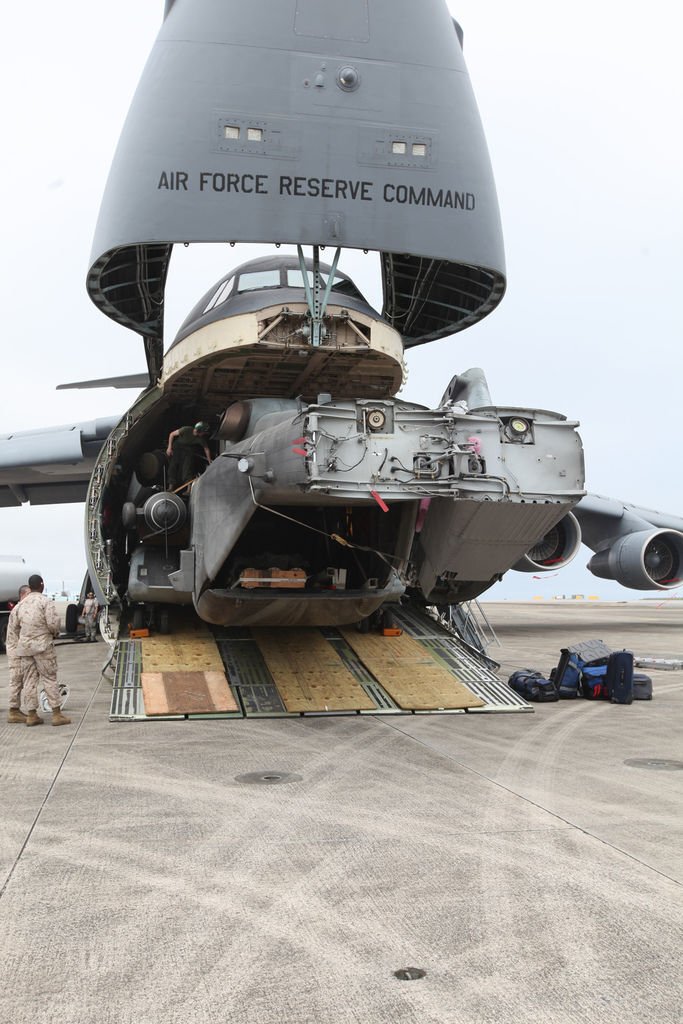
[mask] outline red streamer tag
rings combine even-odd
[[[293,453],[299,455],[304,456],[304,457],[308,455],[308,452],[304,449],[296,447],[292,448]]]
[[[389,508],[378,493],[371,489],[370,493],[379,506],[384,512],[388,512]]]

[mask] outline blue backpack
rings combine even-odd
[[[597,639],[582,642],[562,649],[559,663],[552,676],[558,688],[560,699],[572,699],[582,696],[591,698],[605,695],[602,691],[594,693],[595,687],[602,682],[599,671],[596,678],[592,678],[590,673],[583,683],[587,668],[599,667],[604,672],[611,650],[603,641]]]
[[[585,665],[582,671],[581,682],[581,688],[583,697],[590,699],[601,699],[609,697],[606,681],[607,665],[606,660],[605,663],[600,665]]]
[[[580,695],[581,675],[585,663],[578,653],[569,649],[562,649],[560,660],[554,674],[554,681],[560,699],[574,699]]]

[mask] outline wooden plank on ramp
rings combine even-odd
[[[170,635],[157,635],[141,640],[142,650],[142,666],[144,672],[224,672],[223,663],[213,635],[207,630],[195,630],[178,631]]]
[[[376,705],[345,666],[337,653],[316,628],[271,630],[255,629],[251,631],[288,712],[316,712],[376,710]]]
[[[141,675],[145,713],[148,716],[222,713],[239,711],[239,708],[223,671],[181,671],[147,672],[143,671]]]
[[[473,693],[448,669],[434,659],[420,642],[404,633],[397,637],[389,637],[377,634],[364,634],[352,629],[341,629],[341,633],[368,669],[397,704],[405,710],[454,710],[484,706],[484,701]]]

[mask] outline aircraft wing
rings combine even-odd
[[[595,553],[586,567],[596,576],[616,581],[631,589],[670,589],[683,583],[683,517],[637,506],[595,494],[586,494],[572,511],[579,523],[582,541]]]
[[[94,379],[85,381],[71,382],[57,385],[56,390],[77,389],[115,388],[122,389],[144,389],[148,387],[150,382],[149,373],[141,373],[104,378]]]
[[[111,431],[120,420],[120,415],[82,422],[0,435],[0,507],[18,506],[26,502],[36,505],[67,503],[84,501],[92,471],[98,454]]]

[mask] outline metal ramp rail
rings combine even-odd
[[[476,599],[456,605],[449,605],[447,614],[439,618],[445,625],[453,628],[467,644],[485,654],[490,646],[494,644],[500,646],[500,642],[481,604]]]

